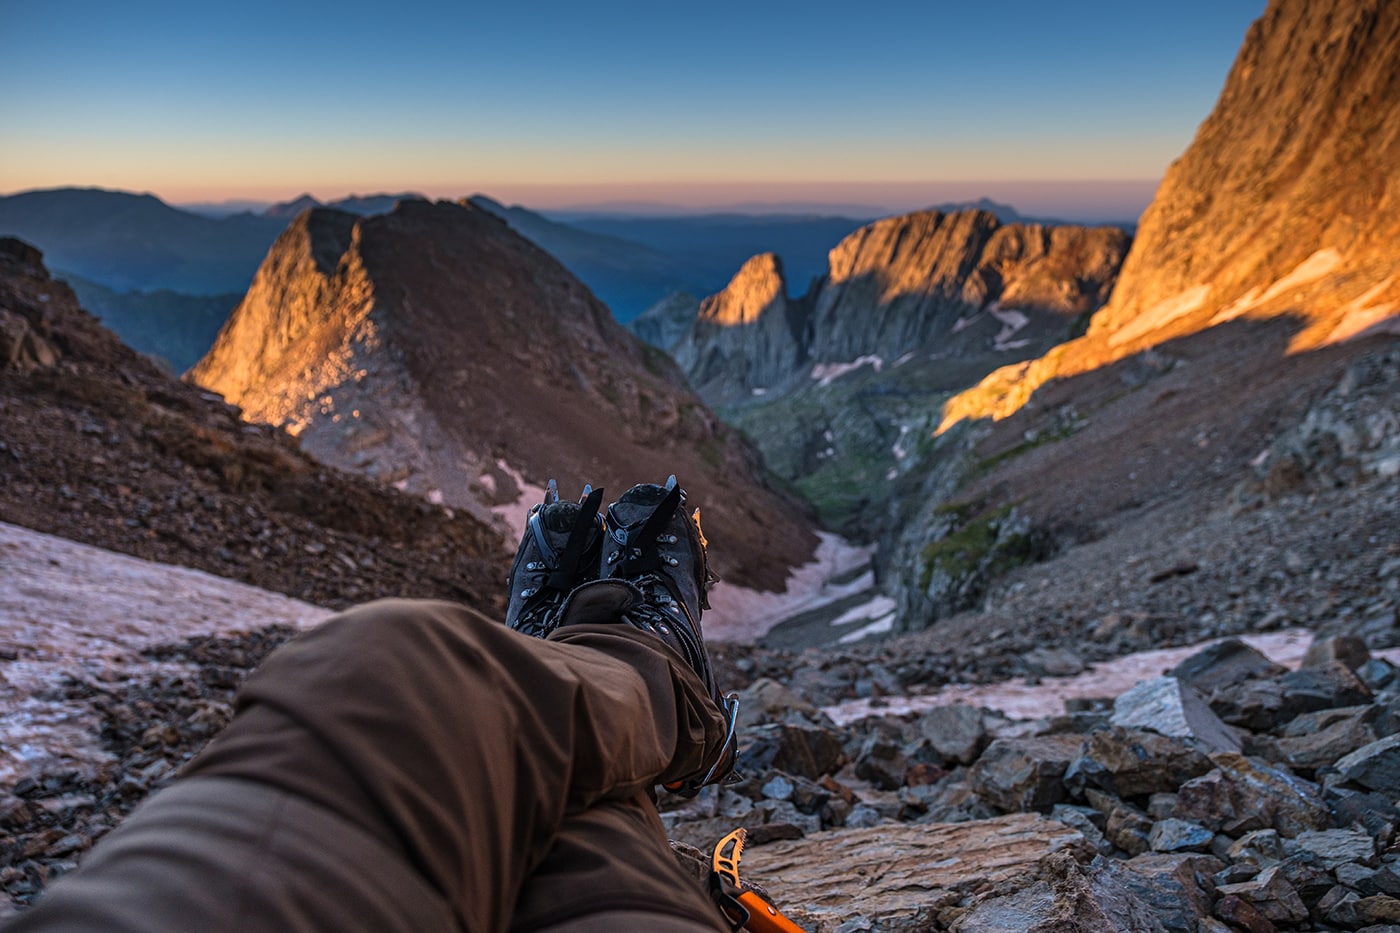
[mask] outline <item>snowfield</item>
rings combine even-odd
[[[329,610],[198,571],[136,559],[0,522],[0,787],[10,788],[19,777],[34,770],[51,770],[61,761],[76,768],[108,757],[97,744],[97,719],[87,702],[57,700],[58,692],[70,678],[109,685],[162,668],[189,667],[148,661],[139,654],[145,648],[179,642],[196,635],[249,633],[275,624],[311,627],[333,614]]]

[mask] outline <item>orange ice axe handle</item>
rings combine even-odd
[[[739,828],[728,834],[719,841],[713,850],[711,880],[716,902],[735,930],[742,929],[756,933],[806,933],[803,929],[786,917],[765,898],[750,886],[739,881],[738,868],[747,834],[745,829]]]
[[[749,916],[742,929],[756,933],[806,933],[803,929],[791,921],[754,891],[747,889],[737,896],[736,900],[745,907]]]

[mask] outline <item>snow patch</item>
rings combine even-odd
[[[1257,307],[1265,304],[1273,299],[1327,275],[1342,263],[1343,257],[1336,248],[1327,248],[1314,253],[1296,267],[1287,275],[1277,280],[1266,289],[1255,287],[1216,314],[1210,321],[1211,327],[1240,317]]]
[[[543,501],[546,488],[533,485],[525,481],[521,473],[513,468],[502,459],[497,459],[496,464],[499,470],[511,478],[517,488],[522,491],[520,497],[513,502],[490,507],[491,513],[510,530],[510,535],[505,540],[506,549],[513,551],[517,544],[523,537],[527,524],[530,507]]]
[[[874,584],[873,572],[865,572],[850,583],[836,584],[829,581],[863,567],[868,567],[875,549],[873,545],[857,546],[831,533],[819,532],[819,544],[812,560],[791,572],[782,593],[763,592],[720,582],[709,593],[711,609],[705,612],[702,622],[707,639],[739,643],[751,643],[761,638],[783,621],[795,615],[871,589]]]
[[[838,639],[838,643],[849,644],[874,635],[892,632],[897,612],[897,602],[888,596],[878,595],[866,602],[850,609],[830,623],[833,627],[844,627],[864,622],[866,624],[855,630],[845,633]],[[873,573],[869,579],[873,585]]]
[[[838,643],[845,644],[852,643],[874,635],[892,632],[896,614],[892,612],[891,613],[855,631],[845,634],[838,639]]]
[[[907,425],[901,425],[899,436],[896,440],[892,448],[892,453],[896,461],[902,461],[907,457],[909,452],[904,446],[904,441],[906,437],[912,429]]]
[[[1013,719],[1033,720],[1062,711],[1065,699],[1117,697],[1143,681],[1156,678],[1197,652],[1224,639],[1214,639],[1186,647],[1140,652],[1095,665],[1088,671],[1070,678],[1047,678],[1035,685],[1023,679],[992,684],[951,684],[927,695],[881,698],[876,706],[868,699],[849,701],[822,709],[840,726],[871,715],[897,715],[919,712],[936,707],[963,704],[996,710]],[[1292,629],[1274,633],[1241,636],[1241,640],[1282,666],[1297,669],[1314,638],[1312,631]],[[1400,649],[1390,649],[1372,654],[1400,665]]]
[[[1029,324],[1029,318],[1023,313],[1016,311],[1004,311],[996,304],[988,305],[987,312],[1004,325],[994,338],[993,349],[997,351],[1004,351],[1019,348],[1028,345],[1028,340],[1013,341],[1012,337]]]
[[[1392,276],[1341,309],[1339,321],[1325,339],[1324,344],[1333,344],[1363,336],[1370,336],[1383,333],[1400,334],[1400,302],[1374,303],[1380,296],[1393,288],[1397,282],[1397,278]]]
[[[178,642],[197,635],[237,635],[280,623],[308,629],[333,614],[329,610],[199,571],[133,558],[0,522],[0,656],[6,657],[0,682],[0,787],[11,786],[16,777],[57,761],[75,768],[111,760],[98,743],[97,711],[37,698],[54,694],[69,676],[97,683],[148,675],[157,670],[187,671],[188,665],[155,663],[140,656],[143,649]]]
[[[814,365],[811,372],[811,379],[817,381],[820,388],[830,385],[835,380],[848,373],[870,364],[878,374],[884,366],[883,358],[875,355],[864,355],[851,362],[837,363],[819,363]]]
[[[1159,302],[1134,318],[1123,327],[1112,333],[1109,339],[1110,346],[1119,346],[1141,337],[1197,310],[1203,306],[1210,291],[1210,286],[1202,284]]]
[[[850,609],[829,623],[834,627],[839,627],[853,624],[862,621],[882,618],[895,612],[897,604],[892,598],[882,595],[877,595],[868,602]],[[873,574],[868,578],[862,576],[862,580],[869,579],[873,584]]]

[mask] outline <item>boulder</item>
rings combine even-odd
[[[1372,725],[1379,711],[1376,706],[1343,708],[1348,715],[1335,715],[1343,710],[1330,710],[1306,714],[1298,717],[1288,724],[1285,736],[1275,743],[1277,755],[1293,769],[1310,773],[1333,766],[1338,760],[1379,738]]]
[[[1106,824],[1106,816],[1093,808],[1067,804],[1056,804],[1051,810],[1051,818],[1077,830],[1083,835],[1087,843],[1097,852],[1106,853],[1111,851],[1112,847],[1103,834],[1103,828]]]
[[[1153,824],[1148,836],[1148,841],[1152,851],[1160,853],[1203,852],[1209,849],[1214,838],[1215,833],[1194,822],[1173,818],[1169,818]]]
[[[1039,647],[1026,652],[1021,658],[1030,674],[1035,676],[1064,677],[1073,676],[1083,672],[1085,668],[1083,660],[1071,650],[1061,647]]]
[[[1132,798],[1153,794],[1174,792],[1181,784],[1210,770],[1213,766],[1208,757],[1194,747],[1188,739],[1175,738],[1147,730],[1116,727],[1091,734],[1066,772],[1066,782],[1077,791],[1091,785],[1121,798]]]
[[[1044,879],[1013,893],[984,899],[953,923],[950,929],[956,933],[1001,933],[1008,930],[1045,933],[1073,930],[1079,933],[1112,933],[1128,929],[1144,933],[1168,933],[1152,906],[1143,900],[1124,882],[1122,870],[1101,859],[1086,867],[1081,867],[1068,857],[1062,856],[1047,861]]]
[[[1123,862],[1110,862],[1118,869],[1117,878],[1153,910],[1154,914],[1169,933],[1196,933],[1200,921],[1209,916],[1214,893],[1209,877],[1224,866],[1213,856],[1190,853],[1166,854],[1142,854]],[[1108,860],[1095,859],[1095,867]]]
[[[1161,677],[1141,683],[1115,700],[1111,722],[1114,726],[1142,729],[1173,737],[1192,740],[1205,751],[1240,751],[1240,741],[1221,721],[1196,691],[1174,677]]]
[[[33,330],[25,318],[5,308],[0,308],[0,369],[11,367],[23,370],[51,367],[58,362],[60,355],[49,342]]]
[[[1151,850],[1151,837],[1152,821],[1130,805],[1120,804],[1108,812],[1104,835],[1113,845],[1133,856],[1141,855]]]
[[[1289,839],[1304,831],[1321,829],[1330,825],[1330,813],[1316,785],[1260,760],[1229,753],[1218,753],[1211,756],[1216,769],[1183,785],[1179,791],[1176,813],[1177,818],[1193,820],[1215,831],[1222,831],[1232,836],[1257,829],[1273,828]]]
[[[794,775],[814,779],[833,773],[840,767],[844,759],[841,736],[834,731],[816,726],[804,726],[787,723],[778,723],[759,726],[747,731],[745,745],[740,751],[736,767],[741,772],[759,774],[775,769]]]
[[[1325,709],[1368,704],[1374,698],[1370,690],[1345,664],[1338,661],[1329,661],[1319,666],[1304,668],[1278,677],[1251,681],[1233,687],[1221,688],[1211,695],[1210,706],[1225,722],[1259,732],[1271,731],[1287,723],[1300,714]]]
[[[1294,841],[1298,847],[1317,856],[1326,869],[1333,870],[1346,863],[1359,862],[1368,862],[1376,856],[1376,842],[1367,832],[1344,829],[1328,829],[1300,832]]]
[[[1331,786],[1326,789],[1326,798],[1333,811],[1335,825],[1363,829],[1375,838],[1383,848],[1390,844],[1400,823],[1400,811],[1386,793],[1353,789],[1348,787]]]
[[[928,740],[943,762],[955,762],[961,764],[971,764],[988,744],[988,740],[984,711],[961,703],[948,706],[932,708],[923,713],[916,724],[919,733]]]
[[[1271,661],[1261,653],[1237,638],[1227,638],[1190,656],[1167,673],[1194,688],[1204,696],[1208,696],[1216,689],[1235,685],[1253,679],[1277,676],[1285,673],[1287,669]]]
[[[1276,924],[1298,923],[1308,918],[1308,911],[1297,891],[1283,876],[1278,866],[1273,866],[1260,872],[1258,876],[1250,881],[1219,886],[1217,893],[1223,898],[1236,897],[1250,904],[1266,919]]]
[[[1373,894],[1382,893],[1394,897],[1400,897],[1400,866],[1392,862],[1379,867],[1361,890],[1363,894]]]
[[[1294,847],[1293,851],[1277,866],[1280,873],[1284,878],[1297,892],[1306,905],[1315,905],[1333,885],[1334,876],[1315,853]]]
[[[1400,923],[1400,898],[1393,897],[1381,894],[1361,898],[1356,905],[1356,914],[1361,923],[1368,925],[1389,925],[1393,927]]]
[[[1383,658],[1371,658],[1356,670],[1357,676],[1375,692],[1394,686],[1400,678],[1400,669]]]
[[[802,838],[806,834],[818,832],[822,827],[820,815],[812,814],[802,814],[790,801],[765,799],[758,802],[745,820],[750,845],[761,845],[774,840]]]
[[[1370,653],[1364,640],[1353,635],[1345,635],[1315,639],[1308,649],[1302,661],[1302,668],[1320,666],[1332,661],[1339,661],[1355,672],[1371,658]]]
[[[1396,788],[1400,787],[1400,732],[1368,744],[1345,756],[1334,764],[1339,780],[1358,784],[1366,788],[1384,793],[1394,794]]]
[[[1246,832],[1230,845],[1226,855],[1233,864],[1246,864],[1258,869],[1280,863],[1286,855],[1282,840],[1277,831],[1272,829],[1264,829]]]
[[[918,799],[925,810],[925,820],[932,822],[959,822],[989,818],[995,815],[995,811],[974,792],[967,779],[967,773],[963,768],[950,773],[930,787],[917,789]]]
[[[745,731],[763,723],[805,721],[815,725],[830,726],[830,720],[813,705],[796,692],[772,679],[765,677],[755,681],[739,693],[739,728]]]
[[[863,743],[854,763],[856,776],[867,781],[880,790],[894,790],[904,786],[909,765],[899,745],[884,738],[878,734],[872,734]]]
[[[1316,914],[1330,924],[1348,929],[1355,929],[1363,925],[1355,908],[1361,898],[1359,894],[1343,886],[1339,885],[1330,889],[1316,905]]]
[[[1333,873],[1339,884],[1360,892],[1368,894],[1379,893],[1374,884],[1376,870],[1365,865],[1354,863],[1343,863],[1333,868]]]
[[[1356,675],[1349,665],[1339,660],[1326,660],[1314,665],[1303,667],[1280,677],[1286,689],[1287,704],[1286,711],[1292,716],[1311,711],[1366,704],[1375,699],[1372,691]]]
[[[958,902],[967,891],[1013,882],[1034,873],[1036,865],[1052,853],[1067,852],[1085,856],[1083,836],[1059,823],[1034,814],[1015,814],[988,820],[954,824],[883,824],[872,828],[831,830],[810,834],[801,840],[777,841],[745,853],[743,877],[780,893],[784,912],[805,929],[833,929],[857,915],[866,919],[872,929],[891,930],[932,929],[935,911]]]
[[[1251,933],[1275,933],[1276,927],[1273,922],[1263,915],[1249,900],[1233,894],[1227,894],[1220,897],[1215,908],[1215,916],[1227,922],[1231,931],[1238,929]]]
[[[1050,735],[1019,739],[998,739],[991,744],[973,766],[969,774],[969,782],[973,790],[990,805],[1005,812],[1015,812],[1047,808],[1064,800],[1066,792],[1063,778],[1070,763],[1077,756],[1083,739],[1075,735]]]

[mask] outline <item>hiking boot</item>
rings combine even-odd
[[[703,778],[670,789],[693,795],[703,785],[723,779],[733,770],[736,745],[737,698],[720,693],[703,640],[700,622],[702,611],[709,608],[706,592],[715,579],[708,569],[705,539],[695,516],[687,515],[685,495],[672,475],[665,486],[644,483],[633,487],[607,509],[599,579],[574,591],[560,615],[566,623],[622,621],[659,637],[699,676],[716,705],[728,719],[728,732],[720,758]]]
[[[526,635],[544,638],[557,627],[559,609],[569,592],[582,583],[596,578],[603,538],[602,518],[598,514],[603,491],[586,486],[579,502],[559,501],[556,481],[551,479],[543,501],[531,508],[525,531],[508,578],[510,593],[506,619],[507,626]]]

